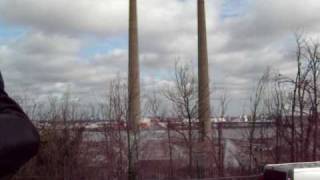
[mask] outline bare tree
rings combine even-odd
[[[190,176],[192,176],[193,164],[193,145],[194,141],[193,126],[193,122],[197,116],[197,111],[196,82],[195,77],[192,71],[190,66],[187,64],[183,65],[176,63],[173,82],[174,82],[174,86],[168,88],[164,90],[164,94],[167,99],[171,102],[174,108],[175,112],[182,120],[187,119],[188,123],[188,127],[187,136],[183,132],[179,133],[183,136],[188,148],[189,166],[188,164]]]
[[[161,108],[162,100],[159,94],[161,93],[156,91],[158,90],[152,90],[147,96],[145,107],[145,110],[146,108],[148,112],[152,117],[156,117],[158,118],[165,112],[160,112],[162,111]]]
[[[282,155],[285,149],[286,148],[283,148],[285,142],[283,141],[284,137],[288,135],[285,132],[284,119],[287,117],[285,117],[288,113],[288,112],[285,107],[286,102],[285,101],[286,99],[285,95],[286,93],[282,86],[282,85],[278,77],[278,73],[273,80],[272,84],[271,95],[266,101],[265,107],[267,108],[267,113],[269,118],[273,119],[275,124],[275,139],[276,139],[274,147],[275,147],[272,155],[275,163],[279,163],[283,159],[284,161],[283,155]]]
[[[125,155],[128,149],[128,144],[126,144],[125,138],[123,132],[125,132],[127,115],[128,111],[128,103],[127,84],[121,80],[120,75],[114,79],[109,83],[108,88],[107,97],[106,116],[109,121],[109,123],[104,126],[104,131],[106,142],[106,153],[110,155],[108,156],[110,160],[109,162],[110,166],[108,166],[109,170],[114,170],[110,167],[116,167],[115,176],[118,178],[122,177],[126,170],[124,169],[127,158]],[[126,135],[129,136],[129,134]]]
[[[289,142],[290,147],[291,161],[303,160],[305,161],[312,160],[316,160],[318,130],[318,82],[319,60],[318,56],[319,52],[319,45],[311,40],[307,41],[301,34],[296,34],[296,42],[297,48],[296,53],[297,71],[296,75],[295,80],[288,79],[289,82],[292,82],[293,86],[293,91],[292,93],[290,125],[291,138]],[[300,124],[296,125],[296,120]]]
[[[221,178],[222,177],[224,176],[224,149],[225,149],[223,141],[223,124],[222,122],[218,122],[217,124],[218,134],[218,156],[217,160],[218,174]],[[229,99],[227,91],[224,88],[222,94],[219,98],[220,110],[220,118],[224,120],[225,116],[229,103],[230,99]]]
[[[314,125],[313,136],[312,160],[314,161],[317,159],[318,139],[319,120],[318,107],[318,81],[320,62],[320,44],[315,42],[310,42],[306,44],[307,57],[309,61],[309,65],[311,72],[311,78],[312,86],[311,90],[312,96],[311,108],[312,118],[312,124]]]
[[[254,162],[256,165],[254,154],[254,141],[256,137],[256,123],[259,117],[260,107],[261,109],[263,98],[263,94],[266,86],[266,82],[268,82],[269,78],[269,68],[268,68],[259,80],[254,93],[253,97],[250,98],[251,103],[252,105],[251,110],[251,114],[249,119],[250,121],[250,127],[248,140],[249,142],[249,171],[251,171],[253,170],[253,166]]]
[[[82,154],[82,148],[84,127],[73,124],[70,123],[72,117],[70,111],[71,100],[69,95],[65,95],[60,100],[53,98],[50,101],[50,108],[42,120],[43,121],[37,123],[37,127],[39,130],[41,138],[41,146],[38,155],[19,172],[17,176],[26,177],[38,177],[42,179],[45,179],[49,177],[63,179],[78,179],[86,175],[83,170],[88,162],[85,162],[85,154]]]

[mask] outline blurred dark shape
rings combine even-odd
[[[0,72],[0,179],[11,175],[18,171],[21,167],[35,155],[37,154],[40,142],[40,137],[36,129],[18,104],[8,96],[4,89],[4,83]]]

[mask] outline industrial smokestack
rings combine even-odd
[[[140,119],[140,96],[139,63],[138,42],[137,7],[137,0],[129,0],[129,58],[128,71],[129,69],[128,76],[128,116],[129,134],[128,143],[129,147],[128,152],[128,180],[137,180],[137,173],[136,164],[138,161],[138,156],[139,152],[138,147],[139,123]]]
[[[198,0],[197,2],[198,10],[198,75],[199,81],[198,90],[199,106],[198,113],[199,119],[201,126],[200,132],[201,140],[203,141],[208,137],[210,137],[211,130],[210,111],[210,102],[209,81],[208,62],[206,29],[205,4],[204,0]]]
[[[137,5],[136,0],[130,0],[129,21],[129,62],[128,85],[128,95],[129,105],[128,103],[129,112],[128,117],[130,129],[134,131],[138,131],[140,118],[140,90],[139,69],[139,65],[138,42],[138,38],[137,15]]]

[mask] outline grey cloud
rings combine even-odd
[[[76,53],[80,50],[81,44],[81,42],[77,39],[71,38],[64,36],[52,35],[48,36],[42,33],[30,33],[24,36],[26,37],[21,43],[21,41],[15,44],[10,45],[16,48],[16,49],[25,53],[34,55],[39,54],[49,55],[49,54],[53,55],[58,54],[72,54]]]
[[[80,33],[95,33],[101,35],[120,34],[124,32],[127,20],[127,6],[128,2],[124,0],[119,0],[115,1],[109,0],[104,1],[98,0],[89,1],[85,0],[72,1],[58,0],[48,0],[44,1],[40,0],[29,0],[19,1],[5,0],[0,2],[0,11],[1,19],[9,24],[16,24],[38,29],[46,32],[63,33],[74,35]]]
[[[280,0],[282,1],[268,0],[255,0],[252,4],[245,15],[242,17],[231,18],[224,23],[221,30],[229,34],[228,39],[229,43],[225,44],[224,51],[237,51],[245,50],[249,48],[258,49],[263,48],[272,43],[283,40],[285,38],[291,33],[291,34],[300,29],[304,29],[309,33],[318,31],[320,27],[319,23],[320,17],[319,13],[320,7],[319,1],[314,0],[302,1]]]
[[[23,1],[3,0],[0,4],[0,19],[8,24],[20,25],[30,27],[30,32],[20,39],[0,45],[1,70],[3,70],[9,87],[14,90],[22,86],[22,90],[28,88],[37,94],[61,93],[68,87],[85,97],[93,93],[100,94],[105,91],[108,80],[120,74],[121,77],[126,77],[128,56],[126,49],[113,49],[109,52],[96,54],[85,58],[79,55],[84,46],[90,46],[87,35],[105,39],[123,35],[127,33],[128,0],[92,0],[69,1],[61,0],[27,0]],[[208,48],[211,73],[210,77],[215,88],[214,97],[219,97],[222,88],[228,89],[233,100],[231,113],[235,114],[242,110],[235,108],[241,105],[238,100],[247,98],[249,92],[257,79],[268,65],[277,68],[282,72],[290,74],[294,71],[294,63],[286,51],[294,51],[292,42],[288,42],[288,38],[296,28],[303,28],[308,32],[316,34],[320,27],[318,11],[320,4],[317,0],[309,0],[305,2],[286,0],[279,1],[273,0],[256,0],[247,9],[246,14],[225,19],[220,19],[219,14],[221,10],[221,0],[207,1]],[[142,75],[141,79],[145,92],[149,88],[166,86],[171,83],[170,79],[175,60],[190,62],[196,67],[197,63],[196,3],[192,0],[182,1],[147,0],[139,4],[139,20],[140,54]]]
[[[57,39],[56,35],[43,35],[44,41],[38,41],[38,37],[37,34],[30,33],[30,34],[2,47],[3,51],[0,51],[1,66],[1,70],[5,76],[8,84],[8,88],[14,91],[20,88],[27,88],[36,93],[45,94],[49,94],[53,92],[61,92],[65,90],[63,87],[71,86],[75,92],[92,92],[92,90],[96,90],[102,92],[105,87],[108,80],[116,76],[116,72],[120,71],[120,67],[121,57],[124,60],[126,56],[126,51],[123,51],[111,53],[105,56],[104,60],[87,60],[95,63],[87,62],[77,55],[80,48],[76,40],[61,36]],[[37,52],[35,47],[42,47],[41,51]],[[63,48],[59,49],[61,45]]]

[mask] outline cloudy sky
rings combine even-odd
[[[128,27],[128,0],[0,0],[0,67],[6,82],[8,91],[12,94],[26,93],[38,97],[45,97],[49,95],[58,95],[69,89],[83,99],[104,93],[108,81],[117,76],[126,77],[128,55],[127,51]],[[302,31],[309,36],[317,38],[320,27],[320,0],[206,0],[210,77],[215,98],[219,97],[221,93],[227,91],[231,99],[229,114],[239,114],[243,109],[243,105],[247,103],[250,92],[265,68],[269,66],[289,76],[294,72],[294,43],[293,32]],[[196,67],[197,61],[196,0],[138,0],[141,74],[142,93],[146,93],[151,88],[160,88],[169,84],[174,63],[177,59],[181,61],[190,62]]]

